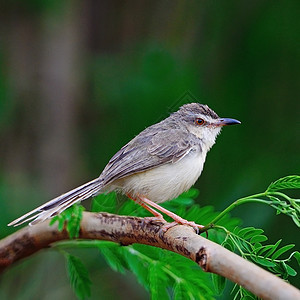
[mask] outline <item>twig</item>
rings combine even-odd
[[[196,234],[192,228],[185,226],[176,226],[170,229],[164,234],[160,235],[161,222],[148,222],[141,218],[135,217],[121,216],[104,213],[92,213],[84,212],[80,230],[80,239],[91,239],[112,241],[127,245],[134,243],[145,244],[162,248],[178,253],[196,262],[204,271],[219,274],[244,287],[262,299],[281,299],[290,300],[300,299],[300,291],[286,282],[252,263],[229,251],[221,246],[202,237]],[[33,254],[42,249],[49,247],[52,243],[69,239],[68,235],[66,231],[59,232],[56,226],[49,227],[49,221],[36,225],[23,228],[0,241],[0,272],[15,262]]]

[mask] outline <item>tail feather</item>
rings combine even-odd
[[[94,195],[99,193],[103,185],[102,181],[97,178],[89,182],[70,191],[55,198],[40,206],[8,224],[8,226],[17,226],[22,224],[28,221],[33,220],[29,225],[33,225],[39,223],[56,215],[60,213],[77,202],[82,201],[89,198]]]

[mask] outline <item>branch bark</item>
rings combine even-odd
[[[293,299],[300,299],[300,291],[286,282],[217,244],[206,239],[196,234],[192,228],[180,225],[173,227],[161,236],[159,231],[163,223],[157,222],[146,222],[143,218],[114,215],[106,213],[96,213],[84,212],[81,223],[79,239],[92,239],[112,241],[127,245],[134,243],[144,244],[162,248],[178,253],[196,262],[204,271],[219,274],[244,287],[262,299]],[[47,222],[23,228],[0,241],[0,272],[15,262],[33,254],[38,251],[45,248],[50,247],[52,243],[69,239],[68,233],[64,230],[60,233],[55,225],[50,227],[48,222]]]

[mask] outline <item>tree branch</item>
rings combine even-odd
[[[169,250],[182,255],[196,262],[204,271],[219,274],[244,287],[262,299],[300,299],[300,291],[286,282],[252,263],[229,251],[223,247],[196,234],[192,228],[185,226],[176,226],[170,229],[164,234],[160,235],[161,222],[147,222],[143,218],[114,215],[106,213],[94,213],[84,212],[81,223],[79,239],[91,239],[112,241],[126,245],[137,243],[149,245]],[[43,223],[23,228],[0,241],[0,272],[15,262],[33,254],[41,249],[49,247],[52,243],[69,239],[68,233],[64,230],[60,233],[55,225],[50,227],[48,221]]]

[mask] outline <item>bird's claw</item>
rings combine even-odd
[[[144,226],[146,222],[147,223],[152,222],[157,222],[165,224],[168,222],[161,216],[155,216],[153,217],[144,217],[142,220],[142,224],[140,225]],[[164,224],[163,226],[165,226]]]
[[[196,223],[192,221],[189,221],[182,219],[180,221],[176,221],[169,223],[163,225],[160,230],[159,235],[161,238],[165,232],[169,229],[177,225],[187,225],[193,228],[194,229],[196,234],[198,234],[200,233],[200,229],[205,227],[202,225],[196,224]]]

